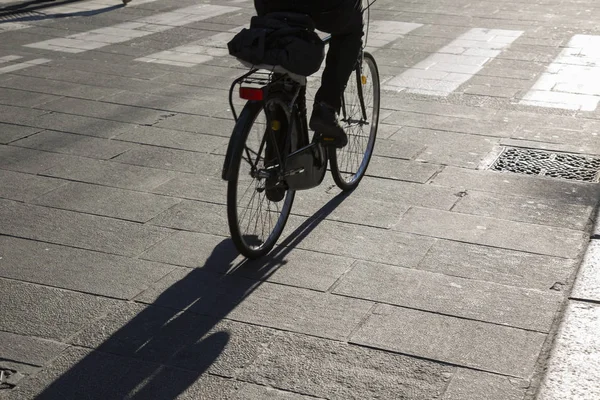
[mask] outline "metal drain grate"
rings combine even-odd
[[[490,168],[490,170],[511,172],[523,174],[534,175],[590,182],[598,182],[600,175],[600,158],[572,154],[551,152],[547,151],[512,147],[506,147]]]

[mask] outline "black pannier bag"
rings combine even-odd
[[[254,65],[264,65],[281,66],[290,72],[300,75],[308,76],[318,71],[324,58],[324,44],[315,31],[314,23],[309,16],[296,13],[278,12],[252,17],[249,29],[244,29],[235,36],[228,44],[229,54],[244,62]]]

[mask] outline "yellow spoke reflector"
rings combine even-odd
[[[363,75],[361,76],[362,84],[365,85],[367,84],[367,76]]]
[[[273,120],[271,123],[271,129],[274,131],[279,131],[281,127],[280,121],[276,120]]]

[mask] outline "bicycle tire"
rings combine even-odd
[[[241,178],[247,179],[240,170],[248,161],[244,162],[244,153],[249,158],[248,142],[261,113],[265,113],[264,103],[250,100],[244,107],[236,124],[230,141],[231,151],[230,171],[227,189],[227,210],[228,222],[232,240],[239,252],[247,258],[254,259],[264,256],[273,248],[283,231],[292,207],[296,191],[286,189],[281,207],[275,206],[279,214],[274,224],[269,224],[267,233],[264,224],[258,232],[259,217],[263,224],[267,221],[272,222],[271,217],[275,210],[270,208],[270,204],[280,204],[267,199],[266,190],[262,189],[263,183],[259,178],[256,183],[251,181],[243,195],[244,197],[251,188],[255,193],[251,196],[258,196],[258,203],[262,204],[266,199],[267,203],[267,215],[259,214],[261,210],[257,212],[255,225],[253,230],[250,219],[246,227],[252,232],[246,232],[241,223],[249,208],[241,207],[244,214],[240,217],[240,186]],[[259,147],[256,164],[260,164],[261,151]],[[263,240],[258,234],[267,235]],[[257,136],[260,136],[260,127],[258,127]],[[252,197],[250,205],[254,204],[254,197]],[[263,129],[264,134],[268,134],[267,129]],[[265,127],[267,122],[265,114]],[[249,177],[257,181],[254,177]]]
[[[380,103],[380,84],[378,67],[374,58],[370,53],[364,51],[362,66],[356,69],[350,78],[344,94],[346,114],[344,118],[347,121],[341,121],[342,125],[348,136],[348,144],[340,149],[330,149],[329,154],[332,176],[337,186],[344,191],[350,191],[356,188],[365,174],[373,153],[379,121]],[[361,93],[366,104],[372,98],[372,105],[365,104],[370,121],[368,125],[357,124],[353,122],[363,119],[359,92]],[[365,126],[369,128],[368,136],[363,133]],[[360,118],[357,118],[358,113],[360,113]]]

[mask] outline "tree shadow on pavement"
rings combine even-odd
[[[112,11],[126,6],[115,0],[116,4],[111,6],[100,8],[93,10],[86,10],[63,13],[52,13],[52,9],[48,14],[39,11],[49,8],[68,5],[72,3],[78,3],[83,1],[81,0],[49,1],[40,1],[38,0],[0,8],[0,24],[11,22],[29,22],[50,19],[54,19],[70,17],[85,16],[91,16]]]
[[[340,193],[304,222],[267,256],[260,260],[241,260],[231,240],[225,239],[215,247],[203,266],[194,269],[182,277],[184,269],[179,267],[179,273],[172,273],[163,278],[165,289],[158,283],[136,298],[144,304],[125,303],[121,305],[131,307],[134,315],[121,328],[118,309],[115,317],[110,314],[102,320],[93,322],[70,341],[76,345],[95,348],[92,352],[77,346],[69,349],[41,374],[51,378],[53,372],[62,374],[52,382],[38,382],[42,387],[47,386],[35,399],[137,399],[170,400],[178,397],[198,381],[226,350],[232,335],[217,326],[231,311],[282,266],[286,264],[286,256],[334,210],[348,197],[349,193]],[[65,353],[79,351],[74,363]],[[101,334],[117,329],[114,333],[104,340]],[[102,344],[94,343],[94,337],[102,340]],[[253,279],[244,276],[249,271]]]

